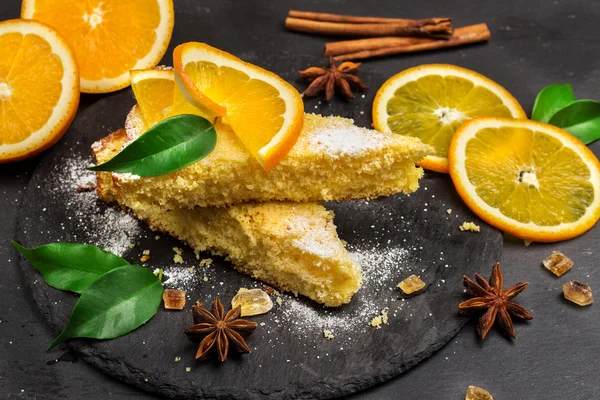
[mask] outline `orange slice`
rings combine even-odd
[[[566,131],[553,126],[529,120],[483,117],[470,120],[459,128],[452,139],[448,154],[450,175],[459,194],[473,212],[492,225],[517,237],[532,241],[549,242],[569,239],[580,235],[591,228],[600,219],[600,163],[588,147]]]
[[[0,162],[8,162],[24,159],[37,154],[54,144],[60,139],[74,118],[79,100],[79,76],[75,56],[63,38],[52,29],[38,22],[21,20],[8,20],[0,23]]]
[[[115,91],[130,85],[129,70],[153,67],[157,65],[167,49],[173,29],[174,17],[172,0],[88,0],[84,1],[70,0],[23,0],[21,18],[34,19],[47,24],[62,34],[74,50],[79,65],[81,76],[81,91],[88,93],[103,93]]]
[[[161,67],[163,66],[152,69],[138,70],[131,70],[131,85],[139,107],[143,117],[146,129],[148,129],[162,120],[171,116],[182,114],[193,114],[205,116],[200,110],[186,101],[184,96],[175,84],[174,71],[171,67]]]
[[[304,108],[302,98],[295,88],[275,74],[241,60],[230,54],[202,43],[190,42],[178,46],[174,51],[175,78],[178,85],[185,94],[188,101],[208,116],[217,117],[230,126],[249,152],[254,155],[265,170],[272,168],[288,153],[295,143],[301,131],[304,117]]]
[[[439,172],[448,173],[447,151],[453,134],[463,122],[478,116],[494,116],[520,118],[526,118],[526,114],[515,98],[501,86],[489,79],[473,71],[452,65],[442,64],[430,64],[410,68],[392,77],[382,85],[375,97],[373,107],[373,126],[380,131],[419,137],[424,143],[432,145],[435,149],[435,154],[426,157],[419,163],[421,167]]]

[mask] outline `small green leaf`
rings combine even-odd
[[[91,245],[72,243],[55,243],[44,245],[34,248],[26,248],[12,240],[13,246],[40,272],[47,284],[60,290],[69,290],[80,294],[93,282],[105,273],[115,268],[129,265],[127,261],[118,256]]]
[[[586,144],[588,144],[600,138],[600,102],[592,100],[578,100],[563,108],[554,114],[548,123],[561,128],[572,134]]]
[[[217,137],[214,127],[209,121],[197,115],[185,114],[168,118],[158,123],[136,139],[113,158],[105,163],[88,168],[93,171],[106,171],[126,173],[142,176],[154,176],[166,174],[175,171],[195,162],[209,155],[216,145]]]
[[[75,306],[66,327],[47,349],[48,351],[58,344],[68,339],[79,338],[112,339],[129,333],[149,320],[155,315],[162,300],[163,288],[158,278],[148,269],[134,265],[128,265],[111,270],[93,282],[81,296]]]
[[[557,84],[548,86],[539,92],[534,104],[531,119],[542,122],[547,123],[557,111],[575,101],[575,97],[573,93],[572,86],[568,84],[559,85]]]

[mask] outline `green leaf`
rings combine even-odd
[[[548,86],[539,92],[534,104],[531,119],[542,122],[547,123],[554,114],[559,110],[575,101],[575,97],[573,93],[572,86],[569,84],[557,85]]]
[[[55,243],[44,245],[34,248],[26,248],[12,240],[13,245],[41,274],[45,282],[51,286],[60,290],[68,290],[81,294],[93,282],[105,273],[115,268],[130,264],[118,256],[91,245],[72,243]]]
[[[112,339],[129,333],[149,320],[155,315],[162,300],[163,288],[158,278],[148,269],[134,265],[128,265],[111,270],[93,282],[81,296],[75,306],[66,327],[47,349],[48,351],[58,344],[68,339],[79,338]]]
[[[166,174],[175,171],[195,162],[209,155],[216,145],[217,137],[214,127],[209,121],[197,115],[185,114],[168,118],[158,123],[136,139],[113,158],[105,163],[88,168],[93,171],[106,171],[126,173],[142,176],[154,176]]]
[[[600,138],[600,102],[592,100],[578,100],[563,108],[554,114],[548,123],[561,128],[572,134],[586,144],[588,144]]]

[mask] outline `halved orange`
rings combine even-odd
[[[229,125],[250,153],[255,157],[265,170],[272,168],[288,153],[296,142],[303,126],[304,110],[302,98],[296,89],[277,75],[252,64],[245,62],[230,54],[202,43],[190,42],[178,46],[174,51],[174,62],[176,82],[186,96],[187,100],[209,117],[219,117],[224,123]]]
[[[23,0],[21,18],[38,20],[51,26],[63,35],[74,51],[79,65],[81,76],[81,91],[88,93],[104,93],[118,90],[130,85],[129,70],[155,67],[166,51],[171,37],[174,21],[173,0]]]
[[[461,124],[471,118],[482,116],[494,116],[520,118],[527,118],[524,110],[513,96],[500,85],[480,74],[458,66],[443,64],[430,64],[410,68],[388,79],[378,91],[375,97],[372,111],[374,128],[380,131],[419,137],[424,143],[432,145],[435,149],[435,154],[427,156],[419,163],[421,167],[439,172],[448,173],[447,153],[452,136]]]
[[[486,117],[469,120],[459,128],[452,139],[448,154],[450,175],[459,194],[473,212],[490,224],[517,237],[536,242],[551,242],[569,239],[580,235],[594,226],[600,217],[600,163],[587,146],[566,131],[553,126],[528,120]]]
[[[79,100],[79,74],[74,54],[63,38],[51,28],[34,21],[18,20],[0,21],[0,162],[8,162],[24,159],[37,154],[54,144],[60,139],[74,118]]]

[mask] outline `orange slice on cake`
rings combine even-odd
[[[303,126],[304,110],[302,98],[296,89],[277,75],[262,68],[243,61],[228,53],[202,43],[190,42],[178,46],[174,52],[174,62],[176,82],[188,101],[210,118],[219,118],[225,123],[229,125],[246,148],[267,171],[283,159],[296,142]]]

